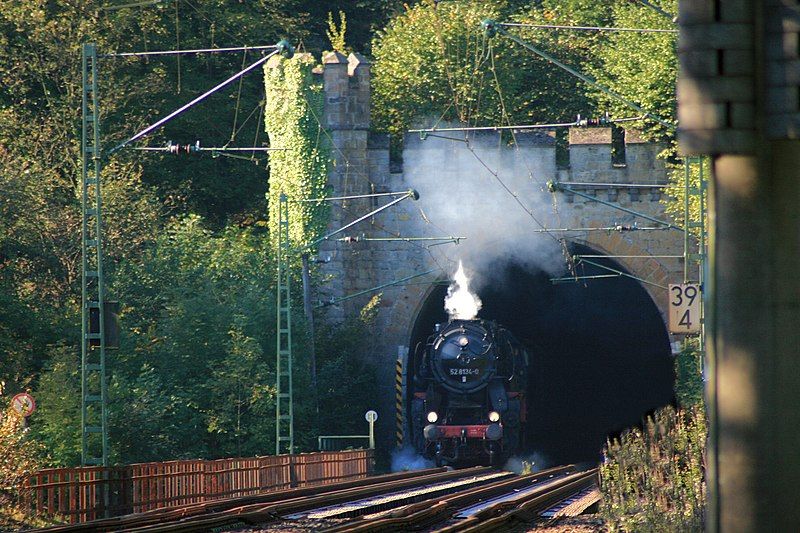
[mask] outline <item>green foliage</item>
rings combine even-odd
[[[350,51],[346,45],[345,36],[346,38],[347,23],[346,14],[342,11],[338,11],[339,21],[340,21],[338,27],[334,20],[331,12],[329,12],[327,21],[328,25],[328,30],[326,30],[326,35],[330,42],[332,50],[346,54]]]
[[[103,163],[104,249],[109,298],[122,301],[122,348],[108,353],[112,462],[270,453],[273,449],[274,317],[274,265],[266,244],[264,196],[268,185],[263,161],[195,155],[183,157],[122,150]],[[226,0],[168,3],[107,11],[107,0],[76,3],[66,0],[0,0],[0,193],[0,378],[10,393],[32,389],[39,405],[26,437],[46,445],[49,465],[77,465],[80,453],[80,195],[81,44],[93,41],[101,53],[273,44],[283,36],[319,53],[324,47],[327,12],[347,13],[347,43],[360,50],[399,3],[393,0],[285,1],[230,2]],[[221,54],[101,60],[100,87],[103,146],[114,146],[257,58],[252,51],[238,55]],[[203,146],[262,144],[262,80],[250,76],[219,92],[149,137],[146,143],[156,147],[170,140],[185,144],[200,140]],[[313,140],[313,145],[295,146],[289,157],[304,159],[300,172],[286,174],[307,195],[322,196],[328,152],[315,142],[320,131],[309,110],[322,113],[322,95],[318,86],[297,91],[285,85],[286,98],[271,99],[297,111],[307,101],[305,115],[287,113],[297,134]],[[358,370],[362,331],[354,327],[330,334],[332,346],[321,349],[321,384],[343,398],[351,398],[342,373]],[[296,409],[302,416],[310,412],[303,320],[296,320]],[[315,207],[294,218],[310,236],[324,227],[325,211]],[[314,442],[313,416],[304,416],[296,426],[307,450]],[[310,81],[308,59],[289,77],[298,84]],[[352,382],[363,391],[371,391],[368,372]]]
[[[648,418],[643,430],[635,429],[624,433],[619,439],[608,443],[600,473],[603,498],[600,511],[610,531],[660,532],[665,531],[702,531],[706,489],[704,478],[705,448],[707,428],[705,415],[700,405],[684,411],[667,408],[658,411],[653,418]]]
[[[323,89],[320,83],[313,80],[311,70],[315,62],[309,54],[298,54],[292,59],[277,58],[264,66],[266,91],[265,126],[272,146],[282,149],[270,152],[269,223],[270,233],[276,240],[280,205],[279,198],[282,193],[289,198],[289,232],[291,244],[295,247],[303,247],[323,234],[327,224],[329,208],[327,203],[300,203],[296,201],[327,196],[327,175],[330,152],[328,138],[320,123],[323,111]]]
[[[676,33],[613,32],[596,44],[594,50],[600,62],[586,62],[586,68],[597,81],[667,122],[676,124],[676,108],[675,89],[677,72]],[[613,4],[612,23],[618,27],[640,28],[677,29],[674,23],[654,10],[635,2],[618,2]],[[592,92],[600,109],[608,109],[613,117],[626,117],[639,115],[637,111],[593,88]],[[674,140],[675,132],[650,120],[636,123],[645,136],[653,140]],[[668,12],[677,13],[677,0],[663,0],[655,3]]]
[[[599,82],[670,123],[677,124],[676,107],[677,56],[676,51],[677,35],[673,33],[648,33],[618,32],[599,39],[591,47],[598,60],[587,61],[584,66]],[[663,201],[667,213],[680,225],[685,225],[684,206],[686,177],[683,162],[678,162],[675,130],[666,128],[650,120],[635,123],[647,139],[666,143],[662,156],[670,162],[671,169],[669,184]],[[676,24],[654,10],[635,2],[613,3],[610,24],[621,27],[676,29]],[[600,109],[608,109],[614,117],[633,116],[638,113],[624,104],[594,89],[592,93]],[[710,161],[706,159],[700,163],[692,161],[689,177],[690,186],[696,188],[700,186],[700,171],[701,165],[706,179],[710,178]],[[699,221],[701,216],[697,196],[690,196],[689,221]],[[677,0],[663,0],[654,3],[668,13],[677,13]],[[690,232],[699,238],[699,229],[693,227]]]
[[[476,125],[519,124],[525,121],[539,121],[565,118],[586,110],[586,100],[577,89],[576,79],[502,37],[487,38],[481,28],[481,22],[488,17],[501,20],[512,15],[514,6],[504,1],[488,3],[476,0],[461,0],[437,3],[431,0],[425,0],[397,15],[377,37],[373,45],[373,121],[376,128],[401,136],[412,125],[432,126],[442,121],[454,121]],[[563,60],[577,61],[576,48],[569,45],[568,39],[541,33],[533,37],[537,45],[547,50],[558,49]],[[538,7],[526,14],[517,16],[521,20],[532,20],[543,16]]]
[[[248,230],[229,228],[217,235],[204,228],[198,216],[172,223],[140,257],[120,266],[113,287],[123,305],[121,312],[122,339],[120,349],[113,361],[114,373],[110,388],[111,441],[116,461],[129,462],[184,457],[218,457],[228,455],[266,453],[272,444],[271,419],[265,415],[273,396],[267,385],[274,382],[274,360],[263,347],[275,346],[274,331],[263,324],[274,324],[273,267],[263,236]],[[237,399],[232,405],[230,394]]]
[[[675,358],[675,371],[676,375],[675,390],[677,400],[679,405],[684,408],[690,408],[694,406],[703,405],[704,399],[704,385],[702,371],[702,355],[698,350],[696,341],[685,345],[683,349]]]
[[[29,438],[28,431],[24,426],[23,419],[9,407],[0,413],[0,509],[14,505],[19,501],[25,476],[41,467],[43,451],[41,446]],[[10,398],[0,395],[0,405],[9,406]]]
[[[375,313],[380,301],[380,295],[375,295],[362,310],[358,318],[353,318],[340,325],[326,325],[321,328],[317,336],[316,344],[318,348],[317,359],[319,391],[319,402],[324,416],[320,417],[318,434],[338,435],[347,434],[365,434],[365,425],[363,415],[367,410],[375,408],[375,400],[378,396],[378,387],[374,364],[363,355],[370,353],[367,341],[373,337]]]
[[[71,346],[60,345],[49,348],[49,360],[36,389],[37,410],[31,417],[32,436],[40,442],[47,443],[48,464],[52,466],[72,466],[80,463],[81,453],[80,425],[81,421],[81,410],[80,353]]]
[[[330,29],[327,22],[328,13],[334,13],[341,12],[346,14],[348,25],[348,45],[354,50],[366,54],[370,53],[370,43],[375,32],[384,26],[393,13],[403,9],[405,2],[401,0],[330,0],[323,2],[316,0],[304,0],[297,7],[298,11],[304,12],[305,20],[304,29],[308,32],[308,37],[303,39],[305,50],[315,54],[327,49],[330,43],[325,31]]]
[[[208,386],[213,410],[208,413],[208,431],[232,437],[235,442],[236,449],[233,455],[246,456],[263,453],[263,449],[252,445],[259,440],[260,435],[271,432],[274,427],[274,372],[270,375],[270,367],[266,362],[262,348],[256,339],[245,334],[244,327],[248,324],[244,316],[237,316],[230,330],[225,357],[213,367]],[[249,449],[243,449],[243,444],[250,444]]]

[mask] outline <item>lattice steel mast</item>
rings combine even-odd
[[[290,276],[289,259],[290,252],[288,199],[285,194],[280,194],[278,232],[277,327],[276,403],[276,455],[283,453],[293,453],[294,447],[293,401],[293,387],[292,368],[293,364],[291,328]]]
[[[81,412],[82,465],[108,465],[107,400],[106,364],[105,299],[102,254],[102,221],[101,172],[100,117],[98,87],[97,52],[94,44],[84,44],[82,51],[82,139],[81,147],[82,261]]]

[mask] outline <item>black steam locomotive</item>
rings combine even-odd
[[[445,324],[438,324],[424,346],[418,345],[412,364],[409,428],[411,432],[411,440],[419,453],[438,464],[474,464],[479,463],[500,464],[522,447],[527,411],[525,391],[527,381],[528,355],[524,348],[506,329],[492,321],[455,319]]]

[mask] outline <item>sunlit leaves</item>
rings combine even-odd
[[[321,80],[313,80],[311,70],[315,63],[311,55],[299,54],[289,60],[281,59],[266,65],[264,71],[266,92],[265,125],[272,146],[281,149],[270,153],[269,225],[272,238],[277,243],[280,197],[283,193],[289,200],[289,233],[292,246],[304,246],[323,234],[327,224],[329,207],[327,203],[297,203],[304,199],[328,197],[326,188],[330,153],[329,133],[322,129],[323,99]]]
[[[432,126],[448,121],[482,125],[520,124],[524,122],[561,120],[585,111],[585,99],[577,88],[577,80],[502,36],[488,39],[481,28],[481,22],[488,18],[503,20],[539,20],[544,16],[540,8],[515,13],[514,7],[505,2],[483,2],[471,0],[448,2],[423,1],[394,18],[384,31],[378,34],[373,48],[375,59],[374,69],[373,114],[375,125],[400,136],[411,126]],[[575,60],[574,50],[562,47],[546,33],[525,35],[539,46],[549,50],[556,46],[563,59]]]

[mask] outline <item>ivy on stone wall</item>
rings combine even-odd
[[[329,209],[326,203],[300,203],[291,201],[325,197],[330,153],[328,138],[319,121],[323,115],[324,95],[321,79],[316,81],[311,71],[316,62],[310,54],[297,54],[291,60],[276,56],[265,65],[266,104],[265,109],[265,127],[272,147],[282,149],[269,152],[270,175],[268,196],[269,212],[269,227],[273,240],[277,238],[279,196],[284,193],[289,199],[289,226],[290,240],[293,247],[304,246],[323,234],[327,225]]]

